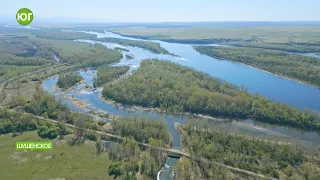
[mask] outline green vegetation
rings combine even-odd
[[[129,50],[125,48],[120,47],[116,47],[113,49],[120,51],[130,52],[129,51]]]
[[[80,68],[92,67],[96,67],[101,66],[105,64],[110,64],[116,62],[117,62],[122,58],[122,54],[119,51],[106,48],[106,47],[100,44],[94,44],[94,45],[87,43],[78,43],[78,42],[59,40],[61,41],[54,41],[54,44],[49,45],[53,52],[54,51],[57,55],[60,60],[61,58],[61,62],[66,63],[74,64],[78,66]],[[66,49],[58,44],[63,44],[68,45],[68,43],[71,47],[66,48]]]
[[[40,68],[42,66],[23,66],[7,65],[0,65],[0,73],[1,71],[0,81],[7,79],[9,79],[11,77],[17,76],[27,72],[33,71]]]
[[[156,179],[158,172],[166,161],[167,157],[166,153],[156,148],[152,147],[147,147],[139,146],[135,141],[147,143],[150,145],[160,147],[169,147],[171,143],[170,135],[168,131],[167,126],[164,121],[154,120],[148,120],[144,118],[141,118],[129,116],[114,120],[111,124],[112,128],[111,133],[120,135],[124,137],[128,137],[128,139],[124,139],[121,143],[112,143],[108,145],[107,150],[109,156],[112,160],[117,162],[112,164],[109,168],[109,175],[114,175],[115,177],[121,175],[130,176],[134,175],[139,172],[144,177],[148,178]]]
[[[166,161],[167,157],[166,153],[156,148],[152,147],[144,148],[140,149],[137,143],[135,143],[133,137],[128,139],[124,139],[121,143],[113,143],[108,145],[107,151],[109,158],[115,162],[109,166],[109,175],[113,175],[116,177],[120,175],[124,175],[126,177],[130,176],[131,178],[135,179],[136,174],[140,173],[144,177],[148,179],[156,179],[158,172]],[[150,145],[159,146],[164,145],[159,141],[150,137],[148,141]]]
[[[61,88],[66,89],[71,87],[75,85],[80,82],[82,78],[79,74],[80,73],[74,72],[67,72],[65,73],[61,73],[59,74],[59,78],[57,82],[57,85]]]
[[[38,31],[34,33],[36,36],[36,37],[48,39],[59,40],[73,40],[80,39],[95,38],[96,36],[96,35],[80,32],[68,32],[56,30],[51,30],[53,31],[46,30],[48,31]]]
[[[320,69],[315,66],[320,66],[320,59],[316,58],[303,56],[281,52],[281,51],[270,50],[266,50],[254,48],[226,48],[220,47],[198,46],[193,47],[201,53],[217,58],[221,58],[243,63],[259,68],[278,75],[287,77],[299,80],[320,87]]]
[[[101,86],[106,83],[111,82],[111,81],[116,79],[120,76],[124,74],[129,70],[129,66],[102,66],[97,69],[98,73],[97,76],[98,76],[96,81],[93,84],[94,87],[98,87]]]
[[[272,43],[254,42],[231,42],[226,44],[239,47],[262,48],[263,49],[279,50],[283,51],[292,52],[309,53],[320,52],[320,46],[310,45],[309,44],[307,45],[293,44],[295,43],[290,44],[278,43]]]
[[[233,134],[227,131],[205,129],[194,126],[187,125],[186,127],[180,127],[183,139],[183,146],[189,151],[192,156],[198,157],[202,157],[210,161],[221,163],[231,166],[270,176],[275,178],[286,179],[316,179],[320,178],[319,168],[320,158],[319,150],[306,150],[294,144],[287,144],[286,142],[268,141],[262,139],[258,139],[241,135]],[[212,179],[209,173],[201,173],[207,179]],[[205,166],[205,162],[199,162],[198,166]],[[190,174],[190,172],[182,171],[181,174]],[[204,168],[204,170],[210,172],[209,168]]]
[[[105,42],[114,43],[126,46],[130,46],[142,48],[150,51],[154,53],[161,54],[171,54],[165,48],[161,47],[159,43],[146,41],[132,40],[123,39],[115,38],[100,38],[98,39],[93,39],[91,40],[96,40],[101,42]]]
[[[7,69],[8,73],[4,76],[0,77],[1,81],[5,83],[2,86],[2,90],[0,94],[0,105],[14,106],[18,103],[20,98],[23,97],[26,101],[30,101],[42,81],[51,76],[64,71],[70,70],[74,67],[61,64],[53,64],[49,63],[49,64],[40,67],[36,66],[12,66],[6,65],[0,66]]]
[[[80,68],[87,67],[94,67],[119,61],[122,57],[122,54],[116,50],[112,50],[107,48],[102,45],[94,45],[87,43],[71,41],[72,39],[87,38],[94,38],[97,36],[84,33],[63,32],[58,30],[48,30],[46,31],[33,31],[14,34],[10,34],[1,37],[0,45],[0,64],[11,65],[20,65],[18,66],[27,65],[36,66],[43,65],[49,62],[56,62],[54,56],[58,57],[61,61],[61,63],[67,63],[76,65]]]
[[[122,136],[128,137],[133,136],[136,141],[141,142],[149,143],[149,138],[158,139],[156,140],[162,141],[163,146],[165,147],[169,147],[167,146],[171,145],[171,140],[170,135],[168,131],[166,123],[164,121],[156,120],[149,120],[142,118],[133,117],[127,116],[129,117],[124,117],[114,121],[112,121],[112,130],[113,134],[118,134]]]
[[[127,54],[125,55],[126,59],[134,59],[134,55],[130,54],[131,55]]]
[[[0,171],[6,173],[1,173],[1,180],[17,180],[30,179],[34,180],[53,179],[83,180],[87,179],[104,180],[108,179],[112,180],[113,178],[108,175],[108,168],[112,161],[104,154],[97,155],[95,145],[94,147],[94,142],[86,141],[82,145],[72,146],[68,144],[72,137],[71,135],[65,136],[63,140],[59,140],[57,139],[53,140],[53,149],[46,151],[23,151],[15,149],[15,143],[21,141],[32,142],[45,141],[49,141],[49,139],[41,139],[34,130],[33,132],[26,132],[13,138],[10,134],[0,136]]]
[[[158,172],[167,159],[167,154],[159,149],[152,147],[139,147],[135,141],[145,139],[150,145],[157,146],[167,147],[170,140],[167,128],[163,121],[155,121],[142,119],[128,118],[117,120],[112,124],[113,128],[113,132],[119,133],[121,131],[130,138],[122,140],[119,144],[114,142],[108,145],[107,150],[108,156],[103,153],[105,149],[100,139],[95,132],[87,129],[95,130],[99,128],[95,122],[85,115],[77,113],[72,113],[67,110],[61,111],[65,107],[60,107],[58,102],[54,102],[54,97],[46,94],[40,94],[35,96],[31,103],[25,106],[26,110],[36,114],[43,114],[43,116],[57,119],[61,123],[55,124],[41,119],[35,118],[29,114],[14,111],[6,109],[1,109],[0,114],[0,134],[14,133],[11,135],[0,136],[0,145],[5,145],[5,148],[0,148],[0,151],[6,156],[0,164],[5,162],[12,168],[9,172],[13,172],[13,166],[19,167],[20,172],[25,173],[25,171],[30,170],[29,164],[32,163],[34,168],[32,172],[37,172],[36,175],[33,173],[24,174],[24,178],[29,176],[35,179],[42,178],[44,172],[43,167],[47,170],[52,168],[52,164],[56,164],[60,167],[52,169],[58,174],[48,174],[50,176],[59,174],[59,177],[65,177],[81,179],[78,175],[83,173],[95,166],[83,167],[75,161],[85,162],[89,157],[88,164],[94,163],[101,164],[102,162],[107,163],[104,170],[100,168],[94,170],[96,179],[105,179],[110,177],[104,173],[108,173],[111,176],[136,179],[136,173],[140,173],[139,177],[156,178]],[[32,151],[28,151],[23,154],[18,153],[13,149],[15,141],[48,141],[45,139],[40,139],[36,137],[34,132],[26,132],[26,131],[38,130],[37,134],[42,138],[55,139],[53,150],[40,152]],[[4,178],[16,177],[13,179],[22,179],[22,174],[18,173],[14,175],[8,175]],[[68,129],[64,123],[74,124],[76,128],[74,130]],[[66,168],[73,165],[83,169],[78,172],[71,168]],[[85,139],[95,140],[95,144]],[[74,137],[70,136],[69,133],[74,133]],[[41,162],[42,157],[47,161]],[[6,148],[8,144],[13,148]],[[62,164],[61,161],[69,161]],[[58,173],[61,168],[65,169]],[[7,168],[1,166],[2,170]],[[135,140],[131,137],[132,134],[135,138]],[[31,135],[30,138],[25,136]],[[12,135],[15,139],[10,138]],[[51,116],[55,114],[58,116]],[[42,168],[36,169],[41,166]]]
[[[235,41],[260,41],[270,43],[302,43],[306,42],[319,43],[320,41],[320,35],[319,37],[320,27],[318,26],[261,26],[259,27],[205,27],[161,28],[130,27],[116,28],[110,28],[109,30],[113,32],[128,36],[137,37],[148,39],[157,39],[165,41],[173,42],[188,43],[219,43]]]
[[[27,66],[38,66],[43,65],[47,63],[51,60],[52,60],[52,56],[48,50],[41,47],[37,44],[38,43],[27,38],[14,38],[10,37],[8,38],[1,38],[0,41],[0,64],[5,65]]]
[[[320,130],[320,121],[317,112],[306,111],[302,112],[300,110],[292,108],[284,104],[279,104],[265,99],[258,95],[252,95],[246,92],[245,88],[239,88],[220,79],[210,77],[210,75],[187,68],[171,62],[156,60],[144,60],[137,72],[128,78],[114,84],[106,85],[102,93],[104,97],[111,99],[124,104],[133,105],[138,105],[152,108],[157,107],[168,112],[180,113],[181,112],[199,113],[214,116],[237,118],[252,118],[264,122],[275,124],[286,125],[303,129],[314,130]]]
[[[2,67],[0,67],[0,76],[5,76],[3,75],[7,74],[8,71]]]
[[[22,101],[26,103],[19,103],[25,107],[25,111],[32,114],[40,116],[43,116],[47,118],[54,119],[58,119],[60,116],[61,118],[65,117],[65,114],[68,110],[66,106],[55,100],[55,97],[42,92],[38,89],[37,91],[34,95],[33,99],[28,103],[24,101]]]
[[[36,130],[39,124],[39,122],[33,119],[31,115],[20,113],[16,113],[7,109],[0,109],[0,134],[6,134],[14,132],[18,132],[31,131]]]
[[[182,158],[182,160],[178,161],[174,169],[175,175],[175,179],[179,180],[192,179],[216,179],[231,180],[235,179],[244,180],[253,180],[256,178],[248,176],[245,176],[245,174],[235,173],[232,172],[226,168],[212,164],[207,163],[203,163],[200,161],[194,161],[186,158]]]

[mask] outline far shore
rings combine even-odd
[[[242,64],[251,68],[253,68],[261,71],[275,76],[278,77],[289,80],[295,82],[299,83],[312,87],[319,88],[320,90],[320,86],[311,84],[307,82],[293,78],[291,78],[281,75],[276,74],[253,66],[242,62],[230,60],[225,59],[217,57],[212,57],[214,58],[226,61],[228,61],[236,63]]]

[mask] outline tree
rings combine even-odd
[[[59,129],[59,134],[58,132],[59,136],[61,136],[61,137],[69,134],[68,128],[67,127],[64,121],[61,122],[60,121],[58,125]]]
[[[82,140],[84,139],[85,131],[85,121],[84,117],[80,116],[79,116],[75,123],[76,129],[76,139],[77,141]]]
[[[122,170],[120,166],[120,163],[118,162],[114,162],[116,163],[112,163],[109,167],[109,168],[108,172],[110,176],[114,175],[115,178],[121,175],[122,174]]]
[[[103,152],[103,147],[102,142],[100,137],[98,137],[98,138],[95,145],[97,153],[97,154],[101,154],[99,153]]]

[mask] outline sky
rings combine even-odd
[[[93,20],[109,22],[158,22],[179,21],[183,22],[192,21],[320,21],[320,0],[155,0],[65,0],[0,0],[0,17],[15,20],[15,15],[18,10],[23,7],[28,8],[34,13],[34,20],[38,19],[48,18],[80,20]]]

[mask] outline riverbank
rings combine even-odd
[[[262,69],[246,64],[241,62],[233,61],[231,62],[235,62],[240,63],[252,68],[257,69],[261,71],[275,76],[281,78],[289,80],[295,82],[305,85],[312,87],[314,87],[320,89],[320,86],[314,85],[304,81],[293,78],[291,78],[281,75],[276,74]],[[225,60],[224,58],[223,60]]]
[[[130,35],[121,34],[121,33],[108,30],[105,30],[105,31],[125,37],[138,39],[145,40],[153,41],[157,41],[157,40],[170,43],[189,44],[198,44],[205,45],[212,44],[216,44],[230,42],[242,42],[241,39],[228,39],[220,38],[202,39],[181,39],[165,38],[161,38],[158,36],[150,36]]]
[[[186,112],[174,113],[163,110],[159,109],[161,108],[156,108],[146,107],[134,105],[125,105],[121,103],[119,103],[110,99],[106,99],[105,96],[104,98],[101,91],[98,96],[100,100],[104,102],[104,103],[111,104],[119,108],[126,109],[133,112],[136,110],[140,111],[144,111],[156,113],[163,114],[169,114],[175,116],[192,116],[202,118],[204,118],[220,122],[225,121],[230,121],[230,119],[224,118],[218,118],[206,115],[200,114],[194,114]]]
[[[156,38],[150,38],[146,36],[130,35],[125,35],[117,32],[109,31],[111,30],[106,30],[106,32],[108,32],[116,34],[124,37],[141,39],[146,40],[152,40],[150,41],[157,40],[162,41],[170,43],[190,44],[201,44],[205,45],[212,44],[224,44],[220,42],[206,42],[204,43],[201,39],[197,41],[187,42],[179,42],[179,40],[174,41],[166,39]],[[243,64],[252,68],[254,68],[262,71],[263,72],[274,75],[274,76],[289,80],[295,82],[301,83],[301,84],[313,87],[320,89],[320,86],[311,84],[305,81],[294,78],[287,77],[283,75],[276,74],[262,69],[249,65],[241,62],[229,60],[218,58],[220,57],[213,57],[215,58],[228,61],[239,63]],[[297,52],[295,53],[299,53],[301,52]],[[284,52],[286,52],[285,50]]]
[[[320,86],[314,85],[304,81],[293,78],[291,78],[281,75],[270,72],[248,64],[242,62],[231,60],[224,59],[216,56],[212,57],[215,58],[219,60],[228,61],[235,63],[237,63],[247,66],[251,68],[256,69],[265,73],[273,75],[277,77],[281,78],[295,82],[305,85],[312,87],[314,87],[320,89]],[[200,51],[199,53],[201,54]]]

